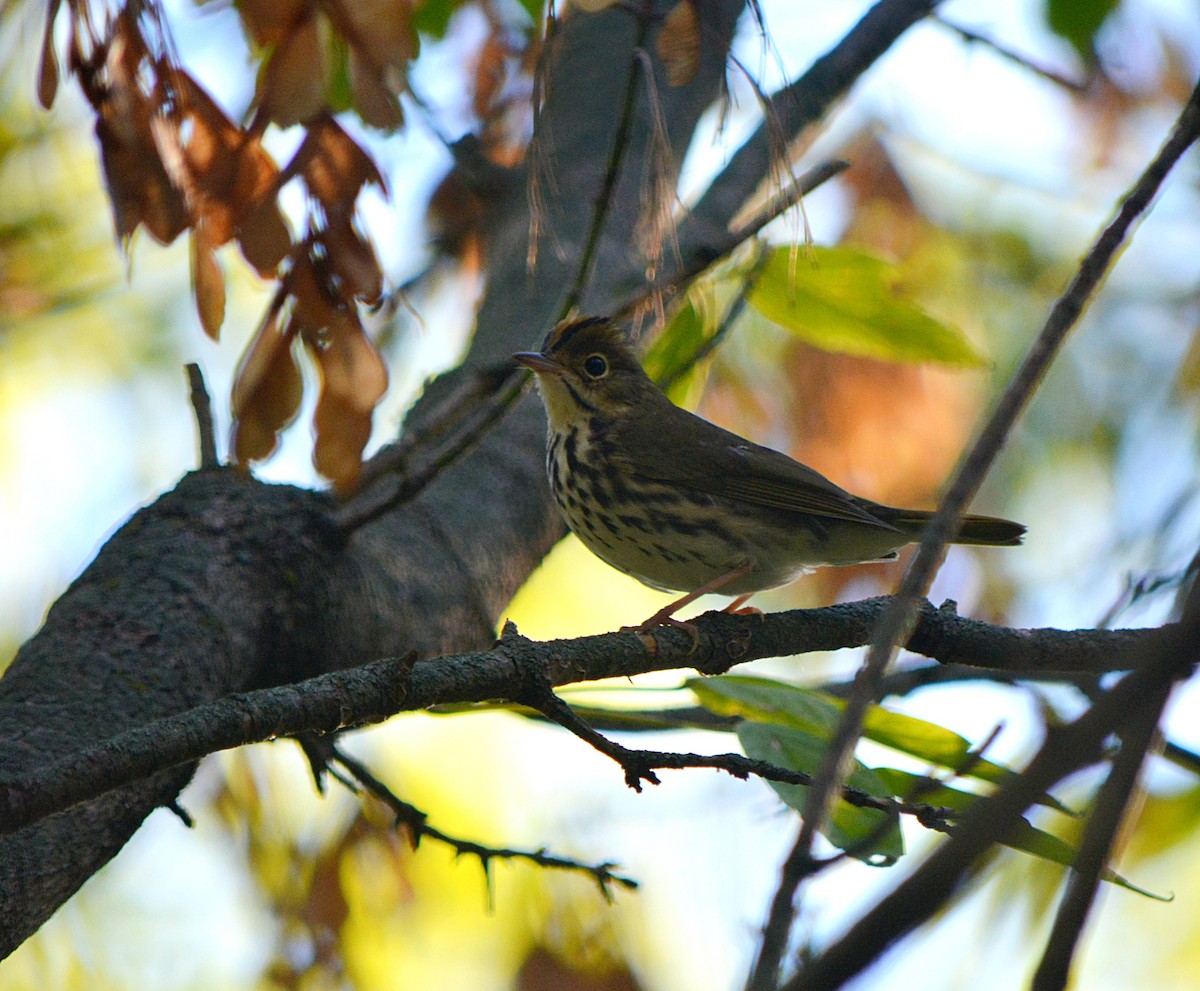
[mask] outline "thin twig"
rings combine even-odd
[[[1099,675],[1088,672],[1048,671],[1020,671],[956,664],[933,663],[914,666],[888,672],[880,681],[880,698],[907,696],[926,687],[981,681],[1004,685],[1018,686],[1025,683],[1066,684],[1090,689],[1098,683]],[[817,686],[821,691],[840,698],[848,697],[855,684],[852,680],[825,683]]]
[[[448,845],[460,856],[471,856],[477,858],[483,870],[490,894],[491,890],[490,863],[495,860],[522,860],[541,867],[585,874],[593,880],[606,901],[613,901],[613,885],[619,885],[631,891],[639,887],[637,880],[615,873],[616,864],[608,862],[592,865],[550,854],[543,850],[528,850],[490,846],[450,835],[429,824],[427,815],[415,806],[399,798],[362,763],[332,743],[329,748],[332,759],[342,766],[362,788],[391,809],[396,817],[396,825],[405,827],[415,850],[422,838],[427,837]]]
[[[679,365],[658,381],[659,387],[665,391],[669,390],[682,376],[711,353],[720,345],[744,310],[750,294],[755,287],[770,257],[769,251],[762,250],[744,277],[736,295],[730,304],[713,334],[702,342],[687,362]]]
[[[195,363],[188,363],[185,368],[190,387],[190,399],[196,422],[199,443],[200,465],[202,469],[216,468],[220,466],[217,452],[212,404],[200,367]]]
[[[551,690],[548,683],[535,676],[527,679],[530,688],[520,701],[570,732],[621,766],[627,785],[640,792],[643,780],[655,785],[661,783],[653,771],[668,769],[708,768],[724,771],[741,780],[754,776],[770,781],[807,787],[812,783],[812,775],[734,753],[712,755],[629,749],[602,735]],[[916,801],[902,801],[877,796],[851,786],[845,786],[841,794],[848,804],[893,815],[911,815],[927,827],[946,832],[956,814],[953,810]]]
[[[342,532],[349,532],[377,517],[388,510],[413,498],[475,444],[486,433],[497,424],[504,413],[513,406],[529,385],[530,374],[523,369],[514,368],[498,380],[494,392],[483,401],[469,406],[449,436],[439,442],[427,459],[415,467],[397,471],[385,479],[373,472],[378,481],[331,511],[331,517]]]
[[[560,307],[557,322],[567,318],[579,303],[589,280],[601,238],[613,200],[613,196],[632,133],[635,114],[638,80],[643,70],[636,53],[645,47],[651,16],[651,0],[643,0],[639,14],[637,36],[634,43],[634,53],[629,61],[627,82],[617,129],[615,133],[586,239],[581,253],[573,282]]]
[[[807,862],[817,833],[825,827],[831,803],[860,736],[863,717],[869,705],[878,698],[879,682],[901,644],[912,630],[921,598],[929,587],[965,509],[1058,352],[1130,234],[1135,221],[1147,210],[1170,169],[1200,134],[1200,90],[1196,88],[1165,145],[1123,199],[1117,217],[1108,225],[1082,260],[1074,280],[1054,306],[1044,326],[958,470],[940,506],[923,533],[921,543],[895,595],[879,620],[867,655],[834,736],[808,797],[797,845],[788,861]],[[779,892],[776,901],[791,913],[796,891]],[[774,956],[771,983],[782,958],[783,947],[770,947]],[[753,988],[768,988],[765,976]],[[798,886],[803,876],[787,878]]]
[[[1128,727],[1148,700],[1172,684],[1193,674],[1200,657],[1200,582],[1192,585],[1178,628],[1180,634],[1173,644],[1164,641],[1154,655],[1145,658],[1138,668],[1118,681],[1097,703],[1072,723],[1053,729],[1023,772],[963,814],[949,840],[938,847],[906,880],[861,917],[847,933],[809,962],[797,975],[782,986],[781,991],[826,991],[839,988],[872,964],[891,944],[938,913],[960,888],[985,852],[1015,829],[1026,809],[1064,777],[1103,758],[1107,737]]]
[[[986,47],[1002,58],[1073,92],[1080,93],[1087,89],[1086,83],[1072,79],[1054,70],[1035,63],[1031,58],[997,42],[989,37],[950,21],[940,14],[934,13],[931,18],[933,22],[958,35],[966,42]]]
[[[432,409],[423,412],[414,423],[406,423],[403,434],[395,441],[382,448],[363,465],[359,492],[369,487],[379,478],[402,471],[422,454],[424,448],[432,448],[447,436],[461,427],[463,421],[469,417],[476,404],[496,394],[514,369],[511,362],[471,369],[458,379],[446,395],[439,397]]]
[[[656,295],[669,297],[680,294],[700,275],[760,232],[765,226],[801,201],[803,197],[850,167],[850,163],[843,160],[830,160],[814,166],[772,196],[759,212],[735,230],[726,232],[702,254],[696,256],[682,269],[673,273],[669,279],[648,284],[613,308],[613,319],[623,323],[641,308],[650,297]]]

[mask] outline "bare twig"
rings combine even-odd
[[[753,775],[764,780],[807,787],[812,783],[812,775],[734,753],[709,755],[628,749],[602,735],[548,688],[535,687],[521,700],[620,765],[624,772],[627,785],[639,792],[643,781],[655,784],[661,783],[653,771],[665,769],[707,768],[724,771],[743,781]],[[954,810],[913,800],[903,801],[880,797],[851,786],[845,786],[841,795],[850,805],[894,815],[911,815],[927,827],[946,832],[956,814]]]
[[[830,160],[813,167],[787,184],[768,201],[757,214],[733,231],[725,231],[710,244],[704,253],[691,257],[682,268],[669,274],[669,278],[649,284],[618,305],[613,312],[613,318],[619,322],[626,320],[639,310],[652,295],[669,296],[679,295],[700,275],[715,263],[758,234],[765,226],[801,201],[803,197],[850,167],[850,163],[843,160]]]
[[[201,469],[220,467],[216,445],[214,421],[211,400],[199,365],[195,363],[188,363],[185,368],[190,387],[190,398],[196,421],[199,442],[200,464]]]
[[[1200,134],[1200,87],[1183,110],[1166,144],[1126,195],[1116,216],[1084,257],[1071,284],[1055,304],[1045,324],[972,447],[960,465],[939,508],[927,526],[920,545],[897,591],[876,627],[871,646],[834,737],[810,794],[793,858],[804,863],[819,831],[824,828],[830,805],[860,737],[864,711],[878,696],[880,678],[912,629],[921,598],[930,585],[944,555],[945,546],[957,530],[961,516],[1043,376],[1129,236],[1137,219],[1146,211],[1170,169]],[[773,945],[770,977],[772,981],[784,948]],[[780,891],[776,904],[785,902],[790,913],[795,893]],[[752,988],[767,988],[766,974]]]
[[[989,37],[950,21],[935,13],[930,20],[956,34],[970,44],[976,44],[987,48],[1002,58],[1073,92],[1082,92],[1087,88],[1085,83],[1070,78],[1054,70],[1038,64],[1029,57],[997,42]]]
[[[490,895],[491,885],[490,863],[496,860],[523,860],[541,867],[585,874],[593,880],[606,901],[612,901],[614,884],[632,890],[638,889],[638,882],[615,872],[616,864],[607,862],[593,865],[550,854],[544,850],[528,850],[490,846],[450,835],[429,824],[427,815],[415,806],[399,798],[362,763],[335,745],[329,744],[331,759],[341,765],[361,787],[392,810],[396,817],[396,825],[407,829],[412,844],[415,849],[422,838],[428,837],[450,846],[461,856],[472,856],[478,859],[485,876]]]
[[[1141,667],[1125,676],[1090,709],[1071,724],[1052,729],[1026,769],[984,801],[977,802],[962,817],[953,833],[904,883],[883,898],[846,933],[782,986],[781,991],[813,991],[839,988],[870,965],[888,946],[932,917],[947,903],[987,850],[1017,826],[1026,809],[1064,777],[1102,758],[1108,735],[1126,729],[1143,711],[1147,699],[1154,699],[1171,684],[1190,675],[1199,659],[1196,646],[1200,641],[1200,583],[1192,587],[1175,642],[1163,644]]]
[[[756,285],[770,256],[768,251],[762,250],[744,277],[736,295],[728,307],[715,331],[696,350],[685,364],[681,364],[659,380],[658,385],[665,391],[670,389],[685,373],[710,354],[720,345],[744,310],[750,294]]]
[[[789,141],[805,128],[817,122],[834,102],[844,95],[863,73],[868,70],[907,29],[932,12],[940,0],[882,0],[874,5],[840,42],[814,62],[805,73],[771,97],[773,113],[769,123],[765,122],[739,149],[696,204],[681,227],[681,237],[686,226],[688,243],[706,245],[722,240],[729,218],[737,214],[758,186],[761,177],[769,174],[776,135],[781,132]]]
[[[412,499],[460,457],[474,446],[481,437],[497,424],[503,415],[523,394],[529,383],[529,372],[514,367],[510,369],[486,369],[473,379],[472,384],[486,383],[491,386],[490,394],[478,389],[470,389],[476,395],[487,395],[480,401],[463,403],[458,391],[445,406],[449,422],[430,423],[438,429],[436,438],[431,437],[431,431],[423,431],[419,439],[409,443],[394,445],[383,458],[384,464],[371,468],[372,484],[364,487],[348,500],[331,511],[332,518],[343,532],[349,532],[400,504]],[[405,457],[420,446],[431,446],[432,450],[417,466],[407,467]]]

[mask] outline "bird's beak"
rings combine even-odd
[[[539,352],[520,352],[512,356],[515,361],[539,374],[548,374],[560,377],[564,372],[563,366]]]

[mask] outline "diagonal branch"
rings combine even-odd
[[[892,45],[903,33],[934,11],[941,0],[879,0],[839,43],[817,60],[800,77],[772,96],[767,111],[773,120],[763,123],[732,157],[680,225],[679,238],[683,253],[682,267],[688,267],[688,251],[703,251],[706,245],[722,242],[735,218],[772,170],[772,156],[777,153],[778,134],[789,141],[822,119],[827,112]]]
[[[838,988],[871,965],[892,943],[930,919],[950,900],[985,852],[1018,825],[1026,809],[1068,775],[1099,760],[1108,737],[1136,723],[1148,699],[1155,699],[1171,685],[1189,676],[1200,659],[1200,582],[1192,586],[1175,643],[1164,643],[1136,670],[1126,675],[1089,710],[1067,726],[1053,728],[1023,773],[968,810],[952,834],[907,880],[870,910],[842,937],[782,986],[782,991],[823,991]]]
[[[1200,90],[1198,86],[1182,111],[1166,143],[1126,195],[1116,216],[1084,257],[1071,284],[1055,304],[1045,324],[972,447],[960,465],[939,508],[927,526],[920,545],[896,593],[878,622],[868,654],[818,773],[818,781],[809,793],[797,842],[788,862],[809,862],[816,836],[824,828],[832,801],[860,737],[863,717],[869,705],[878,697],[880,679],[912,629],[922,600],[943,558],[945,546],[954,535],[962,515],[1056,355],[1130,235],[1137,220],[1145,213],[1172,167],[1200,134]],[[783,946],[776,944],[762,949],[763,963],[750,987],[767,988],[767,970],[772,981],[782,958]],[[785,890],[781,884],[772,911],[792,913],[796,889]],[[795,871],[790,876],[801,883]]]

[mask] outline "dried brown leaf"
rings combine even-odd
[[[389,0],[331,0],[334,22],[352,49],[358,53],[365,66],[370,68],[390,92],[399,93],[404,83],[404,68],[417,53],[418,41],[413,25],[411,4]]]
[[[323,34],[328,29],[326,20],[320,15],[310,14],[297,22],[284,36],[277,46],[260,78],[259,90],[256,100],[263,113],[282,128],[311,120],[324,110],[329,68]]]
[[[306,341],[321,373],[322,388],[314,416],[315,445],[314,463],[318,471],[332,482],[341,494],[352,492],[357,485],[361,471],[362,453],[370,436],[372,411],[386,390],[387,374],[381,356],[367,337],[356,315],[346,313],[336,324],[329,327],[327,335],[319,345]]]
[[[315,340],[325,333],[327,328],[338,320],[343,312],[352,305],[352,301],[339,301],[325,273],[317,265],[324,266],[324,258],[318,263],[310,253],[293,255],[292,266],[284,277],[282,287],[294,300],[295,313],[307,340]]]
[[[50,0],[47,10],[39,64],[37,89],[39,102],[44,109],[50,109],[55,99],[60,75],[58,62],[53,40],[54,26],[61,0]]]
[[[365,124],[384,130],[396,130],[404,124],[404,114],[397,93],[390,91],[373,67],[365,65],[355,49],[351,49],[349,56],[349,72],[354,105]]]
[[[355,228],[349,219],[331,224],[321,235],[321,240],[328,252],[328,266],[341,281],[348,293],[368,303],[378,303],[383,291],[383,275],[372,246]]]
[[[477,57],[475,66],[472,103],[475,115],[484,121],[492,116],[493,102],[505,79],[507,60],[510,54],[510,47],[497,24],[489,34],[481,48]]]
[[[282,260],[291,248],[292,244],[289,229],[275,200],[271,198],[250,209],[239,225],[237,236],[243,255],[260,276],[267,278],[273,276]]]
[[[291,346],[300,328],[294,317],[281,327],[283,297],[277,296],[240,363],[232,391],[234,422],[233,446],[235,458],[242,463],[265,459],[277,448],[279,433],[295,419],[302,397],[302,381]]]
[[[326,117],[311,126],[305,139],[286,172],[298,171],[303,177],[310,192],[330,213],[347,212],[363,185],[372,183],[383,189],[383,179],[373,161],[351,137],[331,118]]]
[[[236,6],[246,29],[257,45],[262,46],[276,45],[289,34],[292,29],[313,5],[307,0],[238,0]]]
[[[202,223],[194,227],[190,240],[190,247],[192,284],[202,328],[211,339],[217,340],[224,317],[226,296],[223,272],[215,254],[215,243],[209,237],[206,225]]]
[[[656,49],[666,68],[668,83],[673,86],[682,86],[690,83],[695,76],[699,64],[700,50],[700,27],[698,15],[693,0],[680,0],[665,17],[657,40]]]
[[[102,166],[114,214],[114,223],[119,240],[124,241],[131,237],[139,223],[144,223],[151,236],[161,244],[169,244],[192,222],[182,196],[169,179],[155,150],[147,128],[145,140],[132,143],[124,142],[110,124],[107,105],[97,120],[95,132],[100,147]]]

